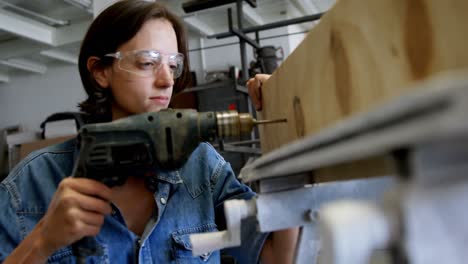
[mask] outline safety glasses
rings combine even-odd
[[[120,69],[142,77],[147,77],[154,76],[161,69],[162,65],[167,64],[174,80],[182,75],[184,63],[184,55],[180,53],[175,53],[169,54],[154,50],[136,50],[134,51],[129,51],[106,54],[105,57],[112,57],[118,59],[118,65]]]

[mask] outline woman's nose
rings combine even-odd
[[[155,81],[156,87],[161,88],[168,88],[173,86],[174,82],[173,75],[171,70],[167,64],[164,64],[156,70],[155,77]]]

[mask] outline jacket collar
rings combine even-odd
[[[176,184],[183,183],[183,181],[181,177],[180,176],[179,170],[169,171],[161,170],[157,170],[157,172],[155,178],[159,180],[165,181],[172,184]]]

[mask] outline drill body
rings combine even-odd
[[[90,178],[102,182],[110,187],[124,184],[128,176],[148,176],[158,168],[171,170],[181,167],[190,156],[200,142],[214,140],[217,135],[217,120],[214,112],[198,112],[194,110],[168,109],[161,111],[136,115],[114,121],[109,123],[91,124],[84,126],[79,132],[80,148],[79,157],[75,164],[73,176]]]

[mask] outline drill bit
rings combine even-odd
[[[274,123],[280,123],[287,122],[287,119],[285,118],[283,118],[281,119],[262,120],[254,120],[254,124],[257,125],[267,124]]]

